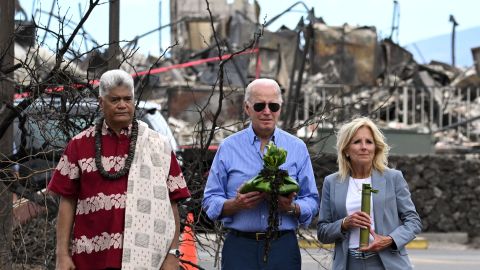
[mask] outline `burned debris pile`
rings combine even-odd
[[[480,87],[479,66],[480,48],[472,48],[472,54],[477,66],[467,67],[458,67],[435,61],[425,64],[418,64],[411,53],[388,38],[380,39],[375,28],[371,26],[331,26],[300,1],[285,10],[296,8],[305,9],[305,14],[294,29],[283,27],[274,32],[265,28],[284,14],[279,14],[268,21],[264,18],[259,18],[259,5],[243,0],[237,0],[230,4],[225,0],[209,1],[209,14],[204,1],[198,1],[193,4],[185,0],[171,1],[171,40],[177,43],[162,57],[136,53],[135,40],[123,46],[123,55],[129,58],[121,64],[122,68],[134,74],[141,86],[141,98],[155,101],[160,104],[179,140],[179,145],[193,145],[198,143],[198,122],[210,122],[221,101],[222,111],[217,121],[213,143],[217,143],[229,134],[241,128],[245,121],[242,111],[243,91],[248,82],[257,77],[269,77],[277,80],[282,87],[286,102],[283,109],[282,122],[283,127],[305,137],[315,136],[318,128],[331,127],[354,115],[369,115],[377,120],[384,129],[403,129],[435,135],[435,149],[439,152],[474,151],[479,147],[478,138],[480,131]],[[108,54],[100,50],[95,50],[72,61],[66,70],[89,79],[95,78],[107,68]],[[221,61],[226,62],[222,69],[224,73],[224,97],[220,102],[218,82]],[[15,45],[27,55],[31,45],[26,38],[23,43]],[[43,50],[37,50],[35,57],[43,59],[55,59]],[[16,81],[28,82],[29,78],[19,69],[16,73]],[[49,64],[47,60],[43,60],[38,62]]]
[[[302,136],[308,137],[315,136],[317,128],[330,127],[356,114],[369,115],[376,118],[383,128],[402,129],[435,135],[435,151],[440,152],[475,152],[479,145],[480,122],[476,121],[480,115],[479,47],[471,50],[477,65],[470,67],[457,67],[436,61],[426,64],[417,63],[410,52],[389,39],[380,39],[374,26],[330,26],[300,1],[286,10],[296,7],[305,8],[306,16],[300,19],[295,29],[281,28],[276,31],[269,31],[264,28],[283,15],[274,16],[270,21],[258,17],[260,7],[245,1],[236,1],[232,4],[226,4],[224,0],[210,1],[213,18],[211,22],[202,2],[196,6],[186,5],[186,1],[178,0],[176,8],[171,10],[172,21],[181,21],[171,29],[173,40],[178,40],[180,45],[173,48],[170,62],[165,61],[165,65],[186,65],[158,74],[157,85],[151,93],[153,99],[158,97],[158,93],[167,93],[161,101],[184,144],[194,144],[195,126],[191,124],[199,122],[199,108],[212,112],[217,108],[215,104],[207,104],[206,100],[217,100],[218,88],[212,87],[216,85],[219,71],[218,58],[219,54],[224,56],[251,46],[225,65],[226,90],[229,94],[224,100],[222,114],[219,125],[225,125],[230,128],[218,131],[217,142],[243,125],[242,107],[243,90],[247,83],[256,77],[269,77],[277,80],[283,88],[285,99],[282,120],[283,127]],[[210,25],[215,25],[215,33]]]

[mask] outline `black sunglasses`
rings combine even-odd
[[[253,104],[253,108],[256,112],[260,112],[264,110],[267,104],[268,104],[268,107],[271,112],[275,112],[279,111],[281,105],[278,103],[268,103],[262,102],[264,103],[257,103]]]

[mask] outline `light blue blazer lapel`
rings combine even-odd
[[[335,182],[335,186],[334,195],[335,209],[337,213],[337,217],[338,219],[347,216],[346,205],[346,199],[348,188],[348,187],[349,182],[347,177],[347,180],[341,181],[340,181],[338,177]]]
[[[375,229],[376,233],[384,235],[383,229],[385,227],[383,226],[384,214],[385,205],[386,189],[386,180],[384,176],[377,171],[373,169],[372,176],[372,188],[379,191],[376,193],[372,193],[373,203],[373,209],[375,225]]]

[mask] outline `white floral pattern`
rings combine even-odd
[[[186,187],[186,182],[184,179],[183,174],[179,174],[181,175],[175,176],[169,175],[167,182],[167,186],[168,186],[170,192],[172,192],[177,189],[181,189]]]
[[[111,210],[112,208],[119,209],[124,209],[126,201],[126,194],[115,194],[107,195],[100,193],[96,196],[90,197],[82,200],[78,200],[77,205],[76,211],[76,215],[89,214],[101,210]]]
[[[68,176],[69,179],[74,180],[80,178],[80,169],[82,173],[88,173],[93,172],[97,170],[94,157],[83,159],[78,160],[78,167],[76,164],[69,162],[67,154],[62,156],[56,168],[62,176]],[[113,168],[115,172],[122,169],[125,163],[125,161],[128,155],[122,156],[110,156],[108,157],[102,156],[102,162],[106,171],[109,171]]]
[[[97,170],[95,163],[95,159],[93,157],[91,158],[81,159],[78,161],[81,171],[84,173],[92,172]]]
[[[114,233],[110,234],[104,231],[102,234],[89,239],[85,236],[82,236],[73,240],[72,247],[72,254],[79,254],[85,252],[89,254],[93,252],[97,252],[102,251],[113,248],[116,249],[121,249],[123,241],[123,234],[119,233]]]
[[[124,156],[110,156],[108,157],[102,156],[102,163],[104,167],[107,172],[114,168],[115,171],[119,171],[120,170],[124,167],[125,161],[128,156],[126,153]]]
[[[102,163],[106,171],[110,171],[113,168],[115,172],[120,170],[124,167],[125,161],[128,156],[128,155],[125,154],[124,156],[110,156],[108,157],[102,156]],[[94,156],[89,158],[81,159],[78,162],[80,167],[82,171],[82,173],[86,173],[93,172],[97,170],[97,168],[95,164],[95,160]]]
[[[74,180],[80,178],[79,169],[75,164],[69,162],[68,157],[67,155],[62,155],[62,156],[56,168],[60,173],[60,174],[64,176],[68,176],[69,179]]]
[[[74,140],[78,140],[84,137],[88,138],[89,137],[93,137],[95,132],[95,128],[96,127],[92,126],[81,132],[72,138]]]

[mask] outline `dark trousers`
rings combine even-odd
[[[228,233],[224,242],[222,253],[222,269],[225,270],[257,270],[301,270],[301,256],[295,232],[293,231],[288,233],[275,240],[271,240],[270,245],[270,249],[268,255],[267,262],[264,264],[264,251],[265,241],[263,240],[259,241]]]

